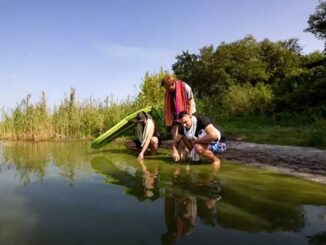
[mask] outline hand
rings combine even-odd
[[[144,158],[144,154],[142,153],[140,153],[138,157],[138,160],[143,160]]]
[[[173,160],[177,162],[178,161],[180,160],[180,156],[178,152],[176,151],[174,151],[172,155]]]

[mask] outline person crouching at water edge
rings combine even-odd
[[[144,156],[144,154],[150,145],[149,154],[154,154],[157,150],[161,143],[158,132],[157,127],[151,115],[145,112],[139,112],[136,117],[137,125],[136,129],[137,131],[137,135],[138,139],[133,141],[135,142],[137,148],[141,148],[141,151],[138,156],[138,160],[143,160]]]
[[[173,156],[174,161],[180,161],[180,155],[177,149],[178,144],[182,140],[190,153],[188,156],[194,161],[199,161],[201,156],[212,161],[213,166],[218,168],[220,165],[220,159],[215,155],[223,152],[226,150],[226,144],[221,142],[221,134],[212,121],[207,117],[203,117],[191,115],[187,112],[183,110],[178,116],[180,128],[179,133],[176,137],[173,142]]]

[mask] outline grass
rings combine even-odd
[[[40,101],[34,104],[30,102],[31,95],[28,95],[16,108],[6,111],[2,109],[2,119],[0,122],[0,139],[7,140],[23,140],[32,141],[55,140],[70,140],[93,139],[113,126],[126,116],[131,113],[143,107],[143,105],[129,98],[119,101],[109,97],[102,101],[92,99],[81,102],[77,101],[77,96],[75,90],[71,89],[69,95],[64,98],[59,106],[50,109],[47,104],[44,92]]]
[[[240,139],[244,141],[259,143],[266,143],[283,145],[306,146],[314,147],[322,149],[326,149],[326,124],[322,121],[318,121],[306,122],[303,117],[301,123],[298,123],[293,120],[286,121],[257,117],[245,117],[241,118],[234,118],[227,121],[223,121],[219,124],[227,138],[235,140]]]
[[[117,123],[126,116],[152,103],[148,102],[144,103],[136,99],[127,98],[127,100],[117,101],[112,98],[107,98],[103,101],[95,100],[90,99],[82,102],[78,102],[75,90],[71,89],[70,93],[64,98],[59,106],[49,109],[44,92],[38,103],[32,104],[30,101],[31,95],[27,95],[16,108],[8,111],[2,110],[2,119],[0,122],[0,139],[5,140],[29,140],[33,141],[52,140],[70,140],[93,139],[102,134]],[[252,115],[232,117],[227,119],[218,119],[216,115],[223,115],[216,112],[216,107],[209,111],[201,107],[199,111],[207,111],[207,115],[211,117],[222,129],[227,138],[259,143],[267,143],[283,145],[306,146],[317,147],[315,148],[326,149],[326,118],[315,118],[308,114],[284,113],[274,114],[270,116],[262,115]],[[165,139],[171,138],[162,118],[158,123],[160,134]],[[159,105],[159,114],[163,119],[163,110]],[[133,130],[125,134],[128,135],[134,134]]]

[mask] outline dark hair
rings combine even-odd
[[[183,111],[179,113],[177,117],[179,121],[180,120],[186,115],[189,115],[190,117],[190,115],[187,111]]]
[[[142,111],[138,113],[136,117],[136,118],[138,121],[142,120],[146,120],[147,118],[146,114],[144,114],[146,113]]]
[[[151,115],[143,111],[142,111],[138,113],[136,117],[136,118],[139,122],[141,120],[152,119]]]

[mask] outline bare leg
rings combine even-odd
[[[182,140],[184,144],[188,150],[189,151],[191,151],[193,147],[190,140],[188,138],[184,137],[183,136]]]
[[[174,140],[178,134],[178,125],[173,125],[172,130],[171,128],[172,140]]]
[[[151,138],[150,143],[150,150],[151,154],[155,154],[158,148],[158,141],[159,143],[157,136],[156,138],[155,136]]]
[[[192,149],[192,145],[190,140],[185,137],[183,137],[182,140],[182,144],[179,145],[179,151],[181,155],[181,159],[186,160],[188,155],[189,155],[189,153]]]
[[[206,144],[195,144],[194,147],[197,153],[206,158],[212,161],[212,165],[216,168],[219,168],[220,166],[220,159],[213,154],[212,151],[211,151],[207,149],[208,145]]]

